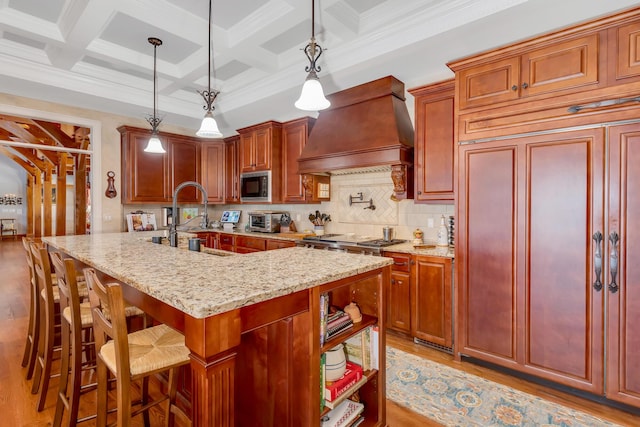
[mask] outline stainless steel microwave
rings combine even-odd
[[[271,188],[272,182],[271,175],[271,171],[260,171],[256,172],[242,173],[240,176],[240,194],[242,202],[271,202],[272,198],[272,193]]]

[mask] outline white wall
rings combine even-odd
[[[18,234],[26,234],[26,210],[27,206],[26,195],[26,188],[27,178],[26,171],[20,166],[12,160],[0,154],[0,198],[6,194],[14,194],[22,198],[22,205],[0,205],[0,218],[15,218],[15,225]]]

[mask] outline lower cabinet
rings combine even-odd
[[[266,251],[266,244],[267,240],[263,238],[259,238],[239,235],[235,239],[235,252],[240,253],[248,253],[262,251]]]
[[[421,255],[412,255],[405,253],[385,252],[385,256],[394,258],[394,263],[392,267],[391,278],[387,286],[387,295],[386,326],[390,329],[444,347],[451,348],[453,344],[453,332],[452,303],[453,291],[452,286],[453,262],[451,258]]]
[[[408,334],[411,334],[411,268],[412,260],[410,254],[402,253],[385,253],[385,256],[393,258],[394,262],[391,273],[391,279],[387,286],[387,301],[386,326],[390,329]]]
[[[412,287],[413,309],[411,313],[412,335],[417,338],[449,348],[453,346],[452,297],[452,259],[443,257],[425,256],[415,256],[415,273]]]

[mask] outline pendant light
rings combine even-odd
[[[163,119],[157,117],[156,110],[156,102],[157,96],[156,85],[157,81],[156,62],[156,51],[158,46],[162,45],[162,41],[160,39],[153,37],[149,37],[148,42],[154,46],[154,74],[153,79],[154,85],[153,92],[154,96],[153,107],[153,116],[145,118],[152,127],[152,133],[144,152],[157,153],[161,154],[166,152],[163,147],[158,134],[158,127],[162,120]]]
[[[311,64],[304,68],[308,73],[299,99],[295,103],[296,108],[308,111],[316,111],[325,109],[330,106],[330,102],[326,99],[320,82],[317,76],[317,72],[321,72],[321,68],[315,64],[323,52],[322,47],[315,42],[315,0],[312,0],[312,32],[310,41],[304,49],[304,51]]]
[[[203,107],[206,111],[200,128],[196,133],[197,136],[205,138],[222,138],[223,134],[219,131],[218,126],[213,116],[213,103],[220,91],[212,90],[211,87],[211,67],[212,63],[211,54],[213,48],[212,43],[211,31],[212,25],[212,0],[209,0],[209,19],[208,42],[208,90],[202,92],[198,91],[205,101],[206,105]]]

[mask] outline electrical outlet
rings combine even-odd
[[[433,218],[428,218],[427,223],[427,227],[430,228],[434,228],[434,222]]]
[[[110,215],[104,215],[104,221],[110,221],[112,220],[112,216]]]

